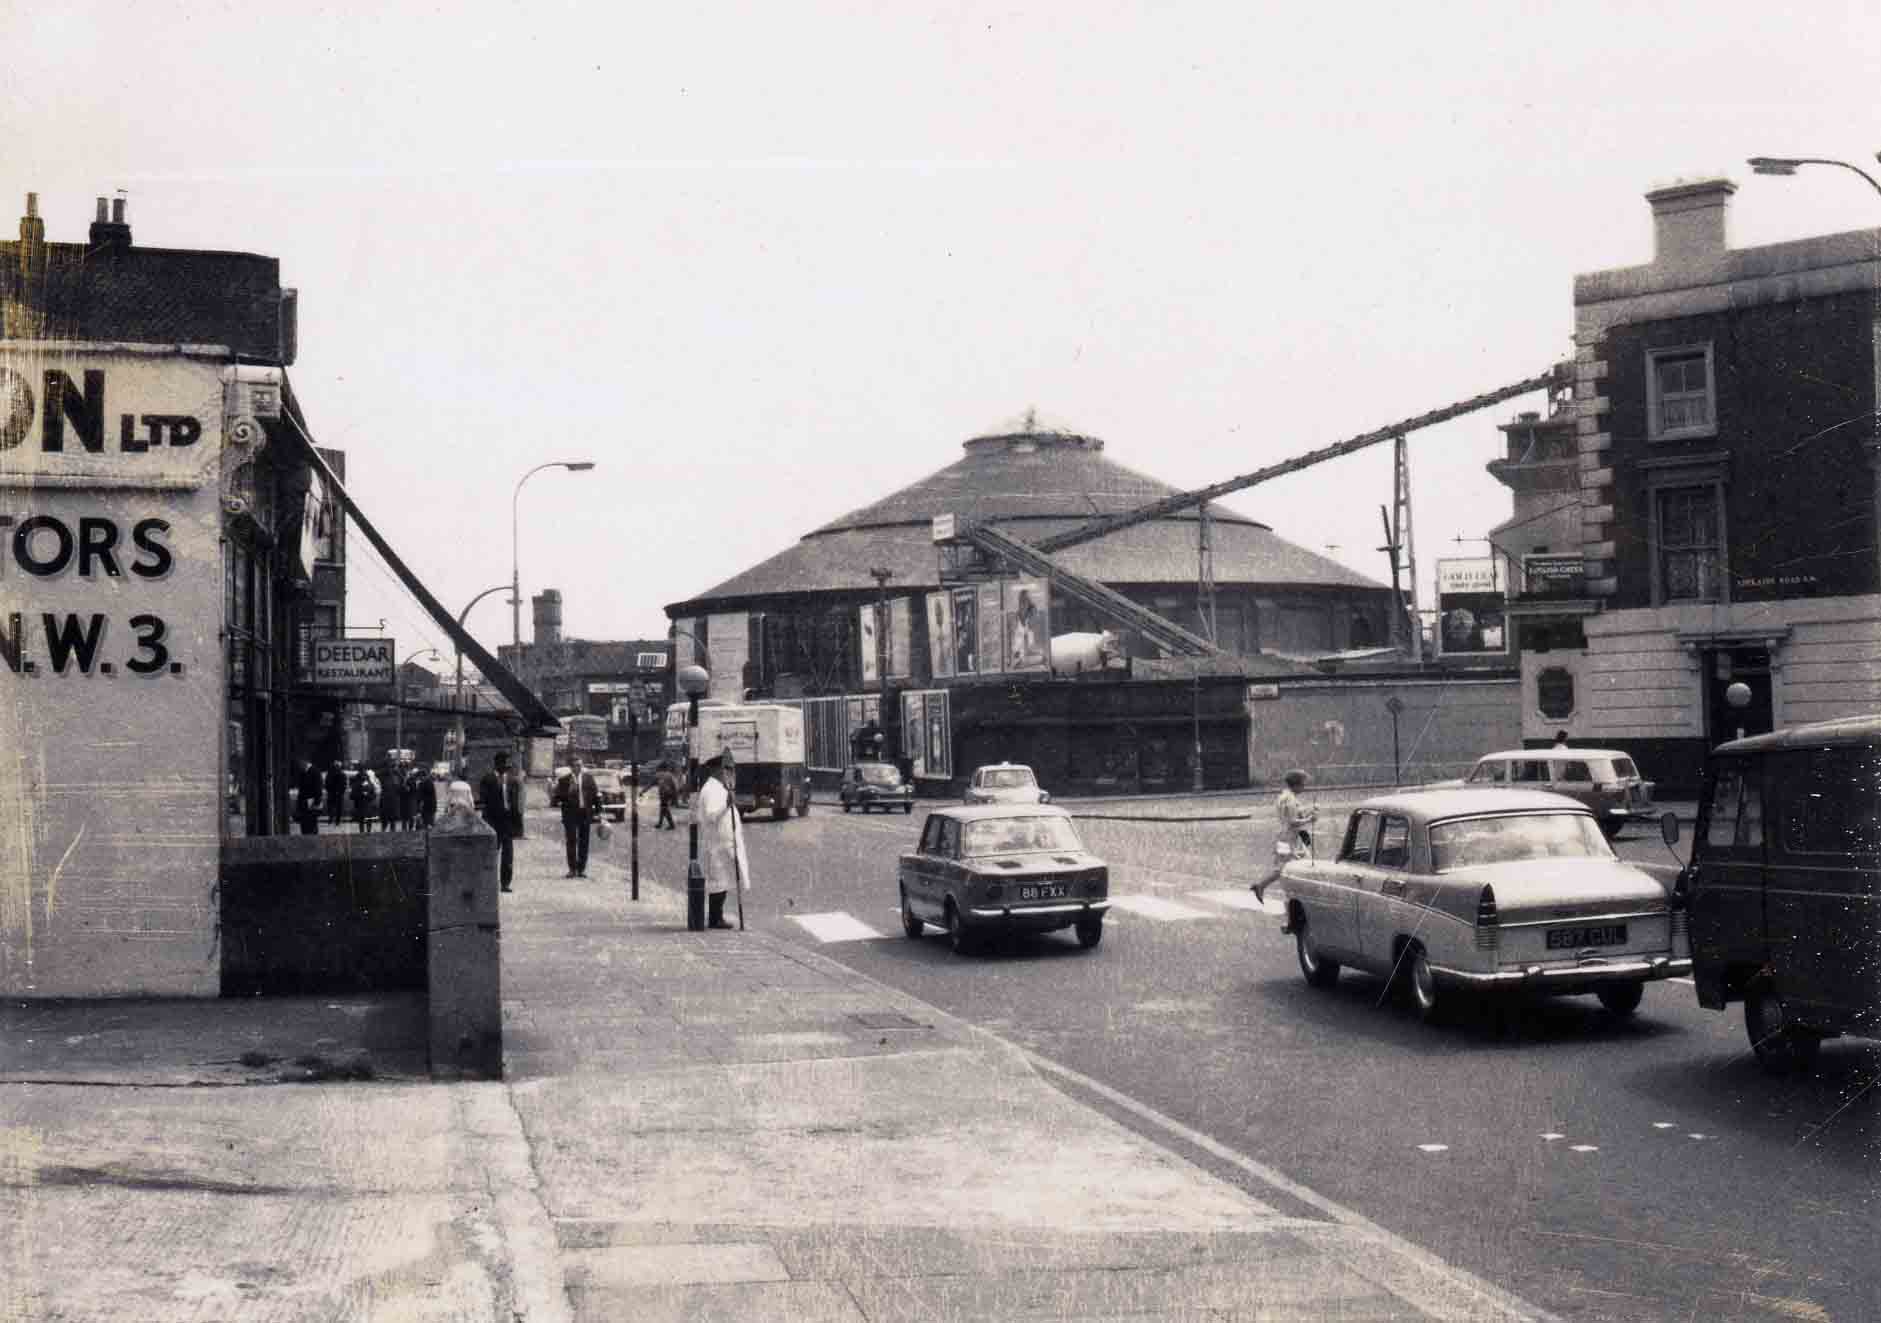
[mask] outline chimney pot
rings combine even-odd
[[[1721,257],[1728,248],[1728,203],[1737,186],[1728,179],[1714,178],[1673,185],[1648,192],[1646,198],[1653,211],[1655,244],[1653,264],[1705,261]]]
[[[101,196],[96,199],[96,208],[95,221],[100,224],[107,223],[109,218],[108,205],[108,199]]]
[[[36,218],[38,214],[38,193],[29,191],[26,196],[26,218]]]
[[[125,197],[118,197],[113,200],[112,207],[112,220],[114,224],[125,224],[126,201]]]

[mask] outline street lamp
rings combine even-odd
[[[517,653],[514,662],[517,668],[521,668],[520,645],[520,593],[518,539],[518,501],[523,485],[536,473],[549,468],[561,468],[576,472],[591,470],[595,467],[594,461],[551,461],[538,465],[524,473],[515,486],[512,501],[512,641]]]
[[[1828,158],[1761,157],[1750,157],[1747,162],[1755,173],[1772,176],[1793,176],[1800,165],[1827,165],[1840,167],[1861,176],[1877,193],[1881,193],[1881,182],[1867,171],[1849,162]],[[1881,159],[1881,153],[1877,153],[1877,159]]]
[[[403,750],[402,727],[403,699],[404,690],[403,677],[405,665],[415,663],[417,659],[428,653],[442,659],[441,654],[436,647],[427,647],[407,657],[398,666],[395,672],[395,749]]]
[[[706,897],[705,882],[699,858],[698,806],[696,780],[698,771],[697,738],[699,703],[711,683],[709,673],[702,667],[692,664],[678,670],[675,683],[688,700],[688,784],[695,794],[689,826],[689,854],[687,880],[687,930],[701,933],[706,928]]]

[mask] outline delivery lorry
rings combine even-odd
[[[736,767],[735,801],[744,813],[767,809],[780,821],[794,811],[799,818],[810,813],[810,800],[802,708],[794,704],[731,704],[706,701],[699,706],[697,732],[688,732],[688,703],[672,703],[666,711],[662,754],[675,768],[684,770],[693,756],[701,763],[729,752]],[[696,735],[696,744],[689,744],[689,735]]]

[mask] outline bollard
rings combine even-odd
[[[501,1079],[503,1072],[500,985],[500,932],[498,914],[498,845],[494,831],[469,811],[469,789],[460,782],[453,785],[453,803],[427,839],[427,947],[428,1033],[431,1075],[441,1079]]]

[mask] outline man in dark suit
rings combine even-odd
[[[581,756],[572,753],[569,772],[560,779],[551,800],[560,807],[565,839],[565,846],[569,877],[584,877],[589,851],[591,825],[599,811],[600,801],[598,786],[593,775],[585,770]]]
[[[481,778],[479,789],[483,817],[496,833],[499,841],[500,873],[500,886],[503,893],[512,891],[514,863],[514,840],[520,829],[522,818],[522,802],[521,787],[509,769],[509,754],[502,752],[494,754],[492,769]]]

